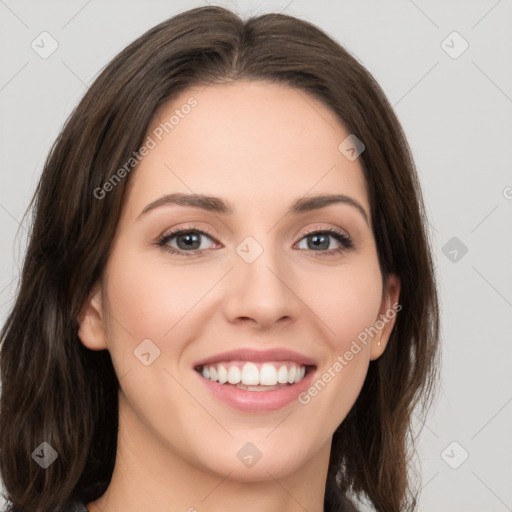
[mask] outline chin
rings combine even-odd
[[[314,446],[305,447],[306,439],[295,438],[296,442],[289,442],[284,449],[281,438],[278,443],[261,436],[261,440],[256,436],[247,435],[246,438],[253,441],[231,440],[228,446],[221,452],[208,451],[208,459],[200,461],[200,465],[224,477],[229,474],[229,479],[242,482],[268,481],[274,478],[282,478],[300,469],[312,456],[315,451]]]

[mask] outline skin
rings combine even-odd
[[[284,347],[316,359],[318,376],[327,371],[364,329],[371,326],[398,301],[400,285],[396,276],[390,275],[384,292],[372,229],[358,209],[342,202],[301,214],[284,214],[292,201],[305,195],[343,193],[359,203],[370,218],[370,206],[360,160],[349,161],[337,148],[349,134],[332,111],[310,95],[283,85],[243,81],[190,89],[161,107],[148,134],[192,96],[199,102],[143,160],[133,172],[120,221],[102,280],[96,284],[80,315],[79,338],[91,350],[109,350],[120,383],[119,434],[115,470],[109,488],[101,498],[88,505],[90,511],[239,511],[242,504],[245,512],[322,511],[332,434],[353,405],[362,387],[370,361],[383,353],[394,323],[391,319],[306,406],[297,401],[279,410],[260,413],[241,412],[215,399],[204,387],[193,367],[196,361],[218,353],[242,347],[261,349]],[[234,207],[231,216],[178,205],[161,206],[136,219],[147,205],[164,195],[177,192],[218,196]],[[173,228],[209,229],[216,239],[201,236],[201,255],[188,256],[175,237],[169,244],[185,253],[184,257],[166,252],[156,241]],[[327,249],[311,250],[305,231],[338,228],[352,239],[354,248],[328,255],[326,251],[341,246],[333,237]],[[252,263],[245,262],[234,249],[249,235],[263,247],[263,253]],[[134,349],[148,337],[160,349],[160,356],[147,367],[134,356]],[[263,453],[261,459],[250,468],[241,463],[236,453],[249,441]]]

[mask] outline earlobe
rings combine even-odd
[[[79,326],[78,335],[84,346],[92,350],[102,350],[107,349],[104,321],[103,309],[101,293],[101,286],[95,285],[88,298],[82,307],[77,319]]]
[[[390,274],[387,278],[386,282],[387,286],[383,293],[379,314],[375,322],[375,327],[378,332],[374,337],[371,346],[370,360],[378,359],[383,353],[386,348],[387,344],[396,321],[396,317],[401,308],[399,303],[400,289],[400,279],[394,274]]]

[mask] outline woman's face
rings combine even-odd
[[[332,433],[344,419],[361,390],[370,361],[381,355],[393,324],[392,304],[398,300],[399,282],[391,275],[388,292],[384,293],[371,224],[369,202],[361,163],[346,146],[349,134],[326,106],[304,92],[273,83],[242,82],[189,89],[160,109],[148,134],[146,155],[132,173],[124,207],[103,279],[81,320],[80,337],[89,349],[109,349],[120,384],[120,422],[149,453],[158,453],[208,471],[244,481],[283,476],[307,464],[327,463]],[[340,196],[337,201],[311,201],[323,196]]]

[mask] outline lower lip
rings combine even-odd
[[[277,410],[282,408],[298,400],[298,396],[309,387],[315,373],[315,369],[311,369],[300,382],[275,390],[265,391],[249,391],[237,388],[231,385],[221,384],[217,382],[206,379],[200,374],[195,371],[198,377],[217,399],[236,409],[247,412],[263,412]]]

